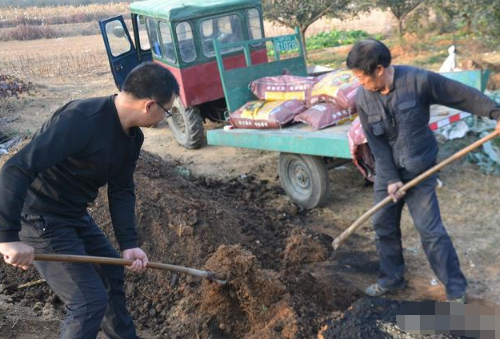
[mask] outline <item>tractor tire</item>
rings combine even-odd
[[[287,153],[280,153],[279,162],[279,175],[281,184],[287,195],[291,198],[293,202],[305,209],[310,209],[325,205],[328,200],[329,192],[329,183],[328,172],[322,157],[316,156]]]
[[[193,149],[200,148],[204,142],[204,132],[203,121],[199,109],[196,107],[185,108],[182,101],[177,97],[171,110],[172,116],[166,119],[168,124],[176,141],[182,146],[188,149]]]

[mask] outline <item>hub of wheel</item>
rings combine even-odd
[[[306,189],[309,187],[310,183],[309,175],[305,169],[299,164],[294,164],[293,166],[294,168],[295,176],[295,183],[302,189]]]

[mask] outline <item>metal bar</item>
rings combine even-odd
[[[244,47],[244,54],[247,68],[252,66],[252,62],[250,54],[249,47],[250,46],[246,45]]]

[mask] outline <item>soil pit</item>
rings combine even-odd
[[[179,275],[163,271],[149,270],[141,276],[127,271],[125,286],[129,309],[139,330],[147,330],[160,338],[309,338],[315,337],[332,312],[342,312],[359,297],[359,291],[341,284],[331,284],[311,274],[304,268],[307,264],[325,260],[331,252],[331,237],[304,229],[301,217],[303,212],[287,201],[279,187],[249,176],[222,182],[207,178],[186,177],[173,165],[166,163],[156,156],[143,152],[135,175],[137,202],[137,227],[140,244],[152,261],[167,263],[208,270],[227,278],[228,283],[224,285],[185,275]],[[19,284],[36,281],[40,278],[34,269],[24,272],[3,264],[0,268],[0,283],[4,292],[14,302],[31,307],[38,315],[48,317],[63,317],[63,305],[44,283],[18,289]],[[90,210],[94,218],[115,244],[108,210],[106,193],[104,189]],[[7,160],[3,157],[0,161],[0,166]]]

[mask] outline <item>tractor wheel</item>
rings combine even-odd
[[[282,186],[289,197],[298,205],[306,209],[310,209],[324,205],[327,201],[329,192],[329,184],[328,173],[323,158],[318,156],[303,155],[288,153],[280,153],[279,164],[279,175]]]
[[[188,149],[193,149],[200,148],[202,145],[204,140],[203,121],[201,117],[199,109],[196,107],[185,108],[181,100],[178,97],[175,101],[171,111],[173,116],[167,118],[167,122],[172,132],[174,137],[178,143]]]

